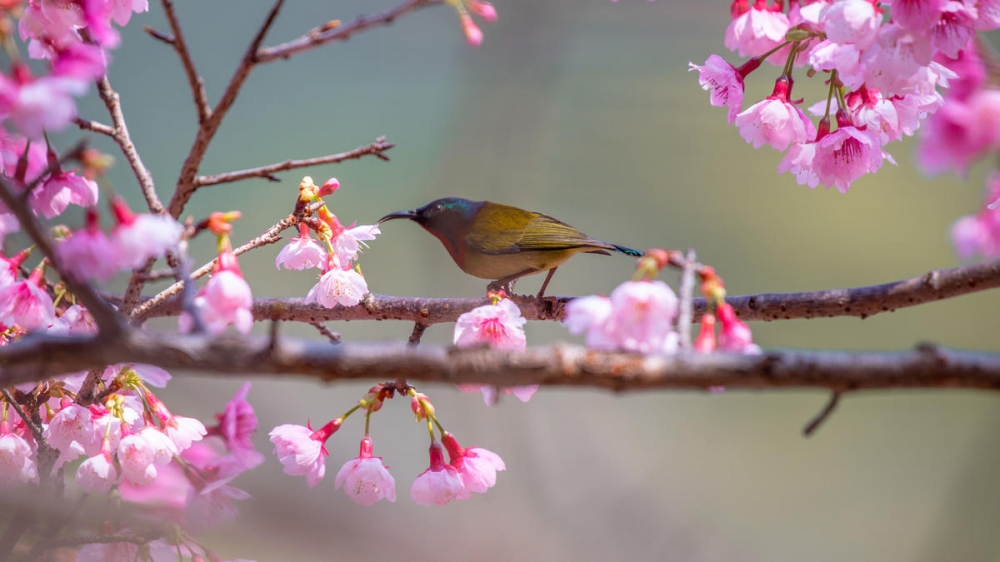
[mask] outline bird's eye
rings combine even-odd
[[[443,204],[439,203],[434,206],[434,210],[437,211],[442,211],[444,207],[443,208]]]

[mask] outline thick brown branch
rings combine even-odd
[[[257,375],[282,376],[297,375],[326,381],[400,379],[448,383],[480,383],[508,386],[532,384],[599,387],[618,391],[657,388],[688,389],[729,388],[814,388],[842,392],[871,389],[944,387],[1000,390],[1000,354],[951,350],[927,345],[905,352],[775,351],[756,356],[720,353],[653,356],[591,351],[578,346],[560,345],[516,351],[482,349],[458,350],[435,345],[409,346],[403,342],[349,343],[332,346],[327,342],[284,339],[274,341],[266,337],[226,337],[214,339],[188,335],[158,334],[130,331],[117,338],[97,338],[32,335],[0,349],[0,387],[115,363],[149,363],[168,369],[241,377]]]
[[[203,80],[198,73],[190,52],[184,39],[182,29],[176,15],[172,0],[161,0],[164,10],[173,34],[170,43],[178,54],[191,89],[200,124],[204,123],[211,117],[211,113]],[[147,27],[147,32],[151,31]]]
[[[389,160],[382,152],[392,148],[394,144],[385,142],[385,137],[379,137],[375,142],[346,152],[308,159],[290,160],[256,168],[208,176],[199,176],[194,180],[197,187],[233,182],[256,177],[272,179],[274,173],[300,168],[340,162],[352,159],[358,159],[367,155],[372,155],[384,160]]]
[[[284,0],[276,0],[272,8],[246,50],[242,59],[218,103],[211,111],[209,118],[202,122],[188,155],[183,164],[176,188],[168,208],[171,215],[175,218],[179,217],[185,205],[198,187],[195,181],[197,173],[206,152],[223,119],[234,102],[251,71],[258,61],[256,56],[266,34],[277,17]]]
[[[295,54],[305,51],[333,42],[347,40],[355,33],[372,27],[387,25],[409,12],[426,7],[444,3],[444,0],[409,0],[399,6],[381,13],[361,16],[350,23],[332,28],[321,27],[310,31],[300,37],[279,45],[260,49],[257,53],[257,62],[262,63],[288,58]]]

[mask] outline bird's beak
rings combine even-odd
[[[407,219],[414,220],[417,216],[416,210],[409,210],[407,211],[401,211],[389,214],[384,216],[378,220],[376,224],[380,224],[387,221],[395,219]]]

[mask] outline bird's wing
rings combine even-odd
[[[477,245],[486,253],[497,254],[510,254],[530,251],[563,250],[576,248],[613,249],[611,245],[593,239],[567,224],[546,215],[533,213],[526,224],[512,224],[507,228],[497,229],[486,244]],[[470,240],[474,245],[478,242]]]

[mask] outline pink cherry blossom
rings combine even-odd
[[[62,214],[71,203],[82,207],[91,207],[97,204],[98,198],[98,187],[96,182],[77,175],[75,169],[68,172],[61,171],[54,173],[46,179],[31,193],[30,202],[32,209],[37,213],[49,218]]]
[[[877,135],[879,143],[883,145],[891,141],[901,140],[903,134],[895,105],[883,97],[878,90],[868,89],[862,86],[861,89],[848,93],[845,97],[847,108],[853,122],[860,128]]]
[[[790,27],[790,22],[787,16],[775,7],[767,7],[765,0],[756,0],[752,6],[744,12],[734,16],[725,33],[725,46],[731,50],[737,50],[740,56],[747,57],[754,57],[762,55],[781,44]]]
[[[35,447],[19,434],[12,430],[9,421],[0,421],[0,485],[5,487],[18,483],[37,482],[37,466],[35,456]]]
[[[817,70],[836,70],[838,73],[837,77],[843,85],[850,89],[860,88],[865,83],[864,70],[861,64],[861,51],[853,44],[837,44],[830,41],[822,41],[808,52],[808,63]]]
[[[303,270],[309,268],[319,268],[327,261],[327,252],[310,236],[308,226],[300,223],[299,227],[300,235],[289,242],[279,253],[275,261],[275,266],[279,269],[283,266],[287,269]]]
[[[458,471],[454,466],[445,463],[443,451],[440,444],[435,441],[430,445],[430,467],[416,478],[411,487],[411,496],[416,503],[423,505],[445,505],[465,494],[463,483]]]
[[[394,479],[382,463],[381,457],[372,457],[372,443],[367,434],[361,441],[359,457],[345,463],[338,473],[335,479],[335,489],[339,489],[343,486],[345,492],[353,502],[364,505],[372,505],[377,501],[384,498],[394,503],[396,499]]]
[[[184,228],[170,216],[145,214],[134,215],[122,199],[114,199],[112,203],[112,208],[119,223],[112,232],[111,239],[116,249],[120,267],[124,269],[134,269],[143,266],[149,259],[163,257],[166,253],[175,249],[179,243]]]
[[[44,131],[57,132],[65,128],[76,115],[74,96],[84,95],[88,86],[87,82],[79,79],[49,75],[34,78],[25,65],[17,64],[13,70],[13,80],[0,72],[0,118],[10,119],[16,128],[28,137],[34,139],[41,138]]]
[[[984,62],[979,55],[976,41],[972,40],[954,57],[947,57],[940,53],[936,54],[934,60],[956,74],[955,78],[949,81],[948,94],[951,99],[965,100],[973,93],[977,91],[986,84],[987,70]]]
[[[101,436],[93,422],[91,411],[87,408],[73,402],[68,399],[64,399],[61,409],[55,414],[43,431],[43,435],[48,445],[60,451],[62,461],[67,462],[74,459],[87,450],[96,450],[100,443]],[[75,443],[77,448],[71,447]]]
[[[148,425],[140,429],[138,433],[151,447],[153,454],[153,461],[155,465],[163,466],[169,463],[178,452],[177,448],[173,441],[164,433],[158,428],[152,425]]]
[[[325,442],[340,426],[342,420],[338,418],[332,421],[315,431],[310,427],[288,424],[282,425],[275,428],[270,432],[270,440],[275,446],[275,453],[279,460],[284,466],[284,473],[291,475],[305,475],[309,486],[314,488],[325,475],[325,456],[329,455],[325,447]],[[361,449],[364,451],[364,442]]]
[[[496,454],[486,449],[475,447],[463,449],[451,433],[445,432],[442,438],[442,443],[448,452],[450,463],[457,471],[463,486],[462,492],[458,495],[458,499],[468,499],[472,493],[484,493],[496,484],[496,473],[505,469],[505,465],[502,459]]]
[[[668,343],[670,335],[673,331],[672,324],[677,312],[677,298],[671,289],[661,280],[652,281],[624,282],[611,293],[613,312],[609,321],[614,327],[615,335],[620,349],[643,353],[660,353]]]
[[[842,44],[855,44],[859,49],[863,49],[871,45],[876,40],[879,28],[882,23],[882,17],[881,10],[875,6],[872,0],[839,0],[831,4],[823,12],[822,17],[827,38],[833,43]]]
[[[488,345],[494,349],[509,349],[518,350],[526,348],[526,338],[523,327],[527,320],[522,316],[519,307],[509,299],[501,299],[494,305],[483,305],[459,316],[456,322],[453,342],[458,347],[470,347],[480,345]]]
[[[618,344],[609,320],[613,311],[611,299],[601,296],[588,296],[573,299],[566,305],[565,312],[564,324],[572,334],[586,333],[586,346],[593,349],[606,350],[615,350]]]
[[[947,56],[953,58],[957,57],[960,50],[964,49],[971,39],[975,37],[976,29],[977,11],[975,7],[969,3],[960,1],[951,1],[943,4],[939,18],[932,28],[930,34],[932,47]]]
[[[27,330],[33,330],[47,327],[55,321],[54,306],[51,297],[39,287],[38,283],[42,279],[41,270],[36,269],[37,276],[34,272],[29,279],[16,282],[0,289],[0,322],[9,326],[17,325]]]
[[[920,32],[927,31],[936,24],[940,17],[941,10],[948,0],[893,0],[891,7],[892,20],[905,29]]]
[[[753,342],[750,328],[741,320],[737,317],[733,308],[729,303],[723,302],[717,309],[718,318],[721,325],[718,341],[718,346],[720,350],[752,354],[758,354],[762,351]]]
[[[970,94],[966,100],[950,99],[935,113],[928,118],[917,149],[918,162],[927,173],[939,173],[950,169],[963,174],[972,163],[1000,146],[1000,90],[982,89]]]
[[[815,135],[815,129],[810,120],[795,106],[788,102],[791,84],[787,78],[781,77],[776,81],[774,90],[771,96],[755,104],[738,115],[734,121],[744,139],[756,148],[766,144],[780,151],[786,150],[790,144],[805,142]]]
[[[121,467],[123,477],[136,485],[148,485],[157,477],[157,470],[153,463],[158,457],[157,449],[154,444],[147,441],[144,435],[139,433],[132,433],[122,438],[119,443],[116,456]]]
[[[338,263],[343,267],[348,266],[352,260],[356,259],[364,240],[374,240],[380,232],[378,225],[363,225],[345,229],[332,239],[331,243],[337,258]]]
[[[816,143],[815,155],[812,164],[812,170],[816,175],[819,183],[829,186],[834,186],[842,193],[846,193],[853,181],[868,173],[873,173],[880,169],[884,160],[888,159],[894,163],[889,155],[883,152],[877,140],[870,132],[860,130],[854,126],[842,125],[834,132],[826,135]]]
[[[263,462],[263,455],[255,449],[252,438],[258,427],[258,421],[253,407],[246,399],[252,383],[248,382],[243,385],[226,405],[223,412],[216,414],[216,418],[219,423],[217,427],[209,430],[209,434],[216,434],[220,436],[226,441],[227,447],[234,457],[241,462],[249,469],[257,466]]]
[[[19,275],[19,268],[31,254],[26,250],[22,250],[10,258],[0,255],[0,289],[14,283]]]
[[[77,483],[83,491],[92,494],[96,493],[107,494],[119,480],[119,475],[112,458],[110,441],[106,436],[102,441],[100,451],[83,462],[77,470],[76,479]]]
[[[719,56],[714,54],[709,56],[704,66],[699,66],[689,62],[689,70],[697,70],[699,74],[699,81],[703,90],[710,91],[710,104],[719,107],[728,107],[728,121],[731,125],[742,108],[744,92],[744,77],[760,65],[760,59],[752,59],[738,69],[734,67]]]
[[[352,306],[358,304],[369,291],[364,277],[354,269],[341,269],[334,267],[323,274],[318,283],[311,288],[305,299],[306,304],[315,302],[327,308],[332,308],[339,304],[343,306]]]
[[[983,208],[976,214],[960,218],[952,227],[951,234],[953,243],[960,258],[968,259],[977,254],[987,258],[1000,257],[1000,205],[993,204],[1000,198],[1000,172],[993,172],[988,179]]]
[[[60,259],[67,272],[82,280],[96,280],[106,284],[118,271],[118,261],[115,257],[115,247],[100,228],[96,211],[88,209],[86,215],[86,226],[58,244],[57,249]]]
[[[918,72],[931,63],[933,51],[927,36],[913,33],[894,23],[882,25],[879,31],[877,41],[862,53],[861,60],[865,84],[870,88],[878,89],[887,97],[906,94],[915,87],[914,80],[919,78]]]

